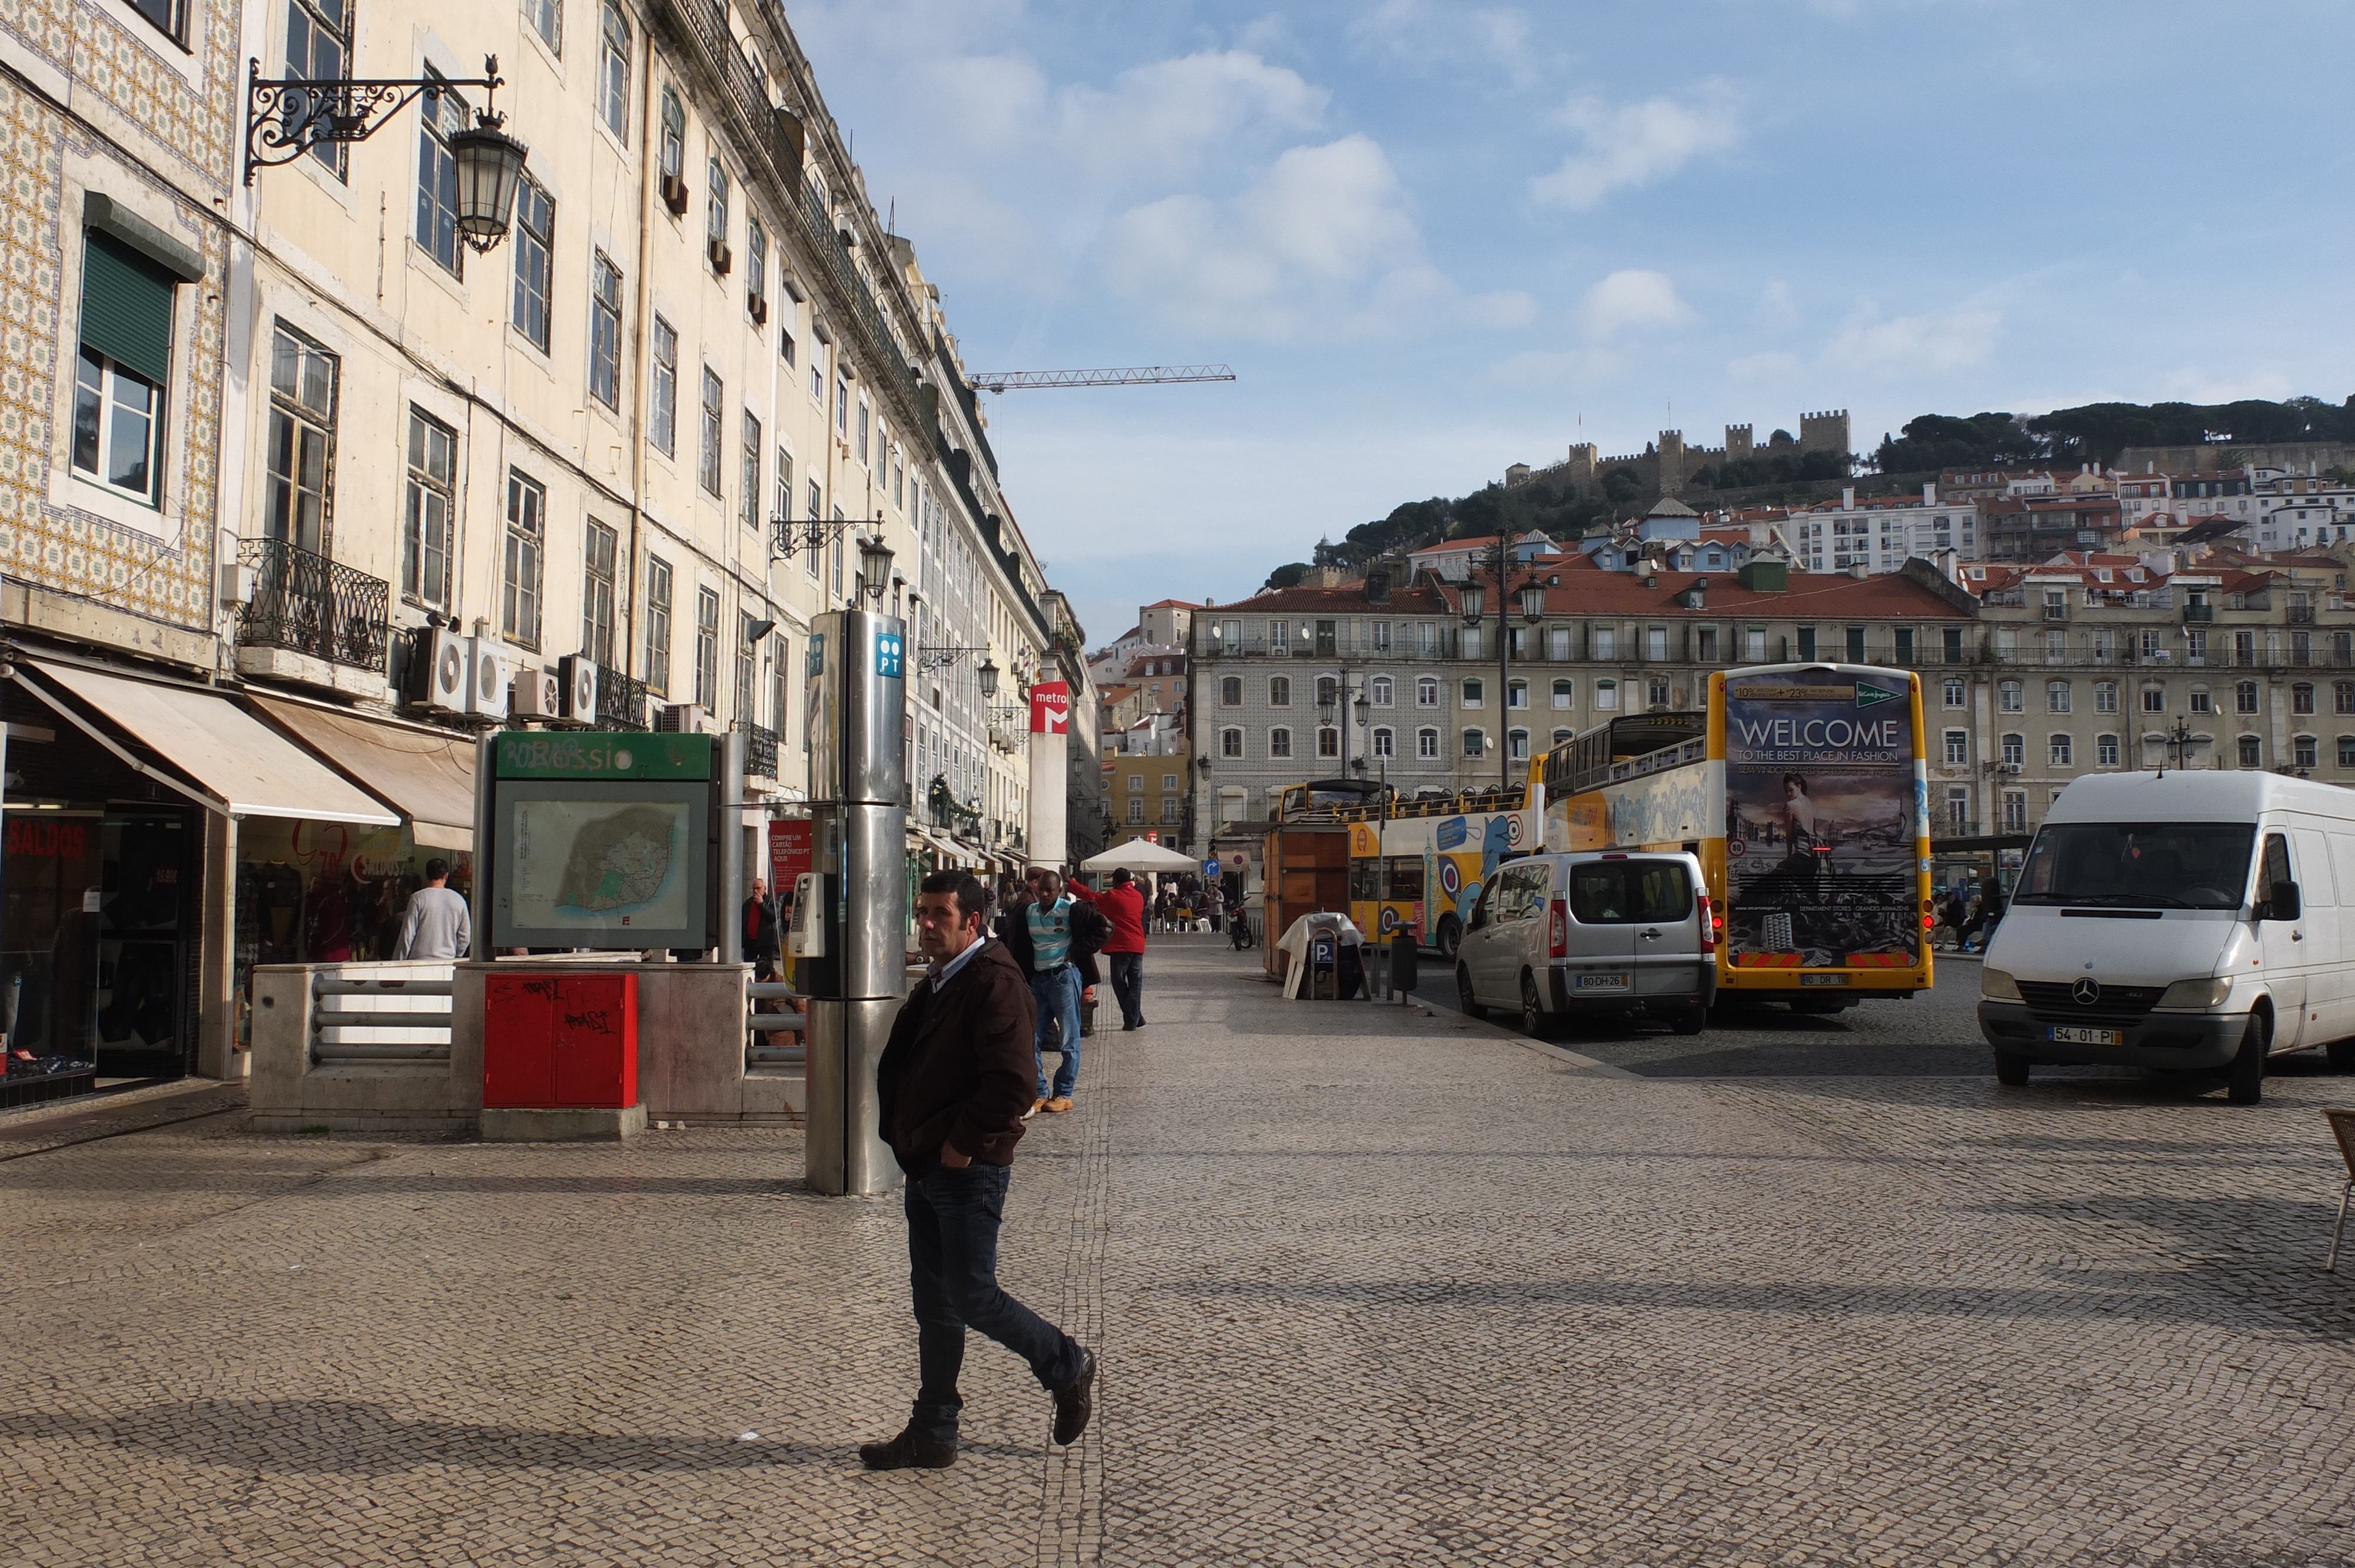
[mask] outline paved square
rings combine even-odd
[[[2339,1170],[2316,1106],[2355,1100],[2355,1082],[2313,1074],[2277,1080],[2254,1109],[2111,1077],[2000,1091],[1981,1075],[1641,1079],[1611,1075],[1453,1015],[1283,1001],[1223,947],[1162,942],[1148,961],[1147,1030],[1092,1040],[1077,1112],[1039,1125],[1018,1159],[1005,1249],[1008,1287],[1103,1350],[1099,1425],[1071,1451],[1047,1446],[1050,1405],[1012,1357],[983,1343],[968,1358],[968,1450],[949,1472],[862,1475],[852,1446],[897,1429],[915,1373],[897,1205],[804,1194],[795,1134],[694,1128],[623,1150],[252,1138],[228,1111],[78,1144],[0,1136],[0,1300],[12,1332],[0,1385],[0,1537],[10,1563],[2028,1563],[2341,1564],[2355,1557],[2355,1276],[2320,1274]]]

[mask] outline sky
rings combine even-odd
[[[973,372],[1226,361],[1236,382],[984,396],[1005,490],[1051,582],[1071,596],[1092,645],[1119,635],[1142,602],[1248,597],[1273,568],[1408,500],[1467,493],[1518,461],[1542,467],[1581,439],[1631,453],[1668,428],[1715,447],[1727,422],[1796,431],[1802,412],[1848,408],[1860,451],[1918,413],[2033,412],[2093,401],[2350,396],[2350,143],[2339,94],[2299,60],[2355,58],[2355,7],[2341,1],[1628,0],[1519,6],[1406,0],[1276,6],[1135,0],[820,0],[786,8],[877,203],[913,242]]]

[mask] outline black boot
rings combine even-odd
[[[1082,1350],[1080,1372],[1070,1384],[1053,1393],[1056,1414],[1053,1430],[1053,1443],[1067,1446],[1078,1440],[1089,1424],[1092,1412],[1092,1387],[1097,1370],[1097,1361],[1092,1353]]]
[[[889,1470],[911,1467],[944,1468],[954,1465],[959,1448],[954,1439],[943,1440],[923,1436],[911,1425],[889,1441],[863,1444],[858,1454],[867,1469]]]

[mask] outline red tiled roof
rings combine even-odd
[[[1269,591],[1217,608],[1218,616],[1261,614],[1380,614],[1386,610],[1404,614],[1440,614],[1447,611],[1447,605],[1432,588],[1392,585],[1386,605],[1379,605],[1368,599],[1363,583],[1338,588],[1295,588]]]
[[[1555,615],[1721,616],[1725,614],[1966,620],[1969,617],[1926,587],[1899,574],[1879,574],[1859,578],[1843,575],[1789,574],[1787,592],[1759,592],[1745,588],[1729,572],[1661,572],[1654,574],[1648,588],[1640,574],[1603,571],[1546,589],[1545,612]],[[1676,597],[1704,579],[1707,583],[1704,609],[1686,609]],[[1452,612],[1461,604],[1460,590],[1451,585],[1443,590]]]

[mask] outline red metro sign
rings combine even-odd
[[[1070,691],[1068,682],[1037,683],[1030,689],[1029,731],[1033,734],[1056,735],[1068,734],[1071,707]]]

